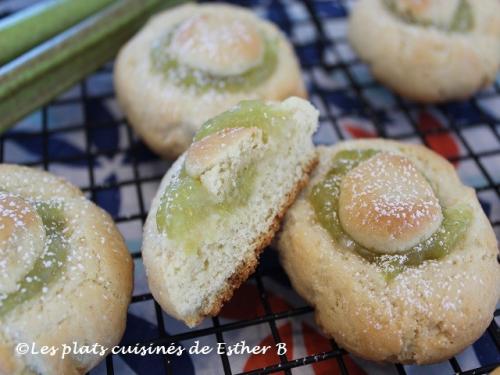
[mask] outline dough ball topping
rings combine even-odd
[[[33,206],[28,202],[20,197],[13,195],[4,193],[0,193],[0,293],[8,293],[16,290],[18,281],[22,278],[33,265],[44,249],[45,236],[45,232],[42,220]]]
[[[339,208],[339,219],[344,230],[356,241],[364,247],[383,254],[402,253],[431,236],[439,227],[443,219],[443,215],[440,204],[431,186],[425,178],[407,158],[393,154],[382,152],[363,162],[344,176],[340,185]]]
[[[189,66],[217,75],[238,75],[260,64],[263,58],[265,43],[259,31],[252,22],[244,18],[233,15],[210,13],[204,13],[192,17],[186,20],[179,25],[173,35],[170,47],[172,54],[181,62]]]

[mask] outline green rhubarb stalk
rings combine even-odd
[[[18,120],[64,91],[84,77],[112,58],[123,44],[128,40],[153,13],[166,6],[181,2],[177,0],[120,0],[94,15],[0,68],[0,132],[5,130]]]
[[[48,0],[41,3],[34,5],[1,20],[0,23],[0,65],[4,64],[42,42],[59,33],[108,5],[115,0]]]

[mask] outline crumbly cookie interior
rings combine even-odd
[[[317,111],[307,102],[298,98],[290,98],[282,102],[246,101],[207,122],[196,135],[193,144],[168,172],[153,203],[145,228],[143,255],[152,292],[168,312],[191,325],[198,323],[203,316],[217,313],[223,301],[231,295],[233,289],[246,279],[256,266],[259,254],[268,243],[278,228],[278,222],[307,179],[307,174],[315,163],[316,154],[311,137],[317,125]]]
[[[295,132],[290,126],[299,126],[290,120],[291,113],[276,106],[258,101],[244,101],[230,111],[224,113],[206,122],[194,137],[195,142],[189,151],[187,159],[179,174],[175,176],[165,190],[155,218],[158,230],[167,234],[181,248],[190,253],[195,253],[200,246],[209,239],[215,240],[217,236],[216,227],[225,226],[224,222],[236,209],[246,206],[255,188],[259,161],[265,158],[272,158],[274,151],[287,132]],[[199,148],[206,154],[209,146],[206,141],[215,135],[216,147],[222,148],[235,140],[229,139],[230,133],[224,135],[223,131],[237,129],[260,129],[262,148],[251,147],[242,153],[241,146],[227,161],[221,161],[222,165],[211,167],[217,175],[218,181],[210,180],[214,184],[204,183],[203,178],[209,171],[195,175],[186,170],[186,165],[192,159],[191,154],[193,149]],[[225,184],[229,186],[224,197],[220,198],[217,194],[211,194],[211,185],[216,185],[214,191],[218,188],[224,173],[230,173]],[[200,153],[196,159],[208,158]],[[212,157],[214,151],[210,149],[208,157]]]

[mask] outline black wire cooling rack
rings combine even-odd
[[[498,201],[500,197],[500,164],[485,164],[485,160],[500,160],[500,146],[480,152],[464,134],[480,125],[500,145],[500,125],[481,107],[481,101],[500,96],[500,87],[498,82],[468,102],[460,104],[458,111],[464,106],[474,114],[473,118],[458,116],[456,106],[445,105],[431,108],[446,122],[447,126],[422,128],[415,118],[415,113],[428,109],[391,94],[390,106],[380,106],[371,99],[370,92],[382,89],[376,82],[360,80],[355,73],[366,68],[358,59],[350,54],[345,34],[340,31],[351,3],[339,1],[239,1],[240,4],[251,6],[274,21],[289,35],[297,50],[312,101],[321,109],[321,131],[316,137],[317,143],[328,143],[348,137],[341,123],[348,117],[363,119],[370,123],[371,134],[406,141],[418,141],[431,146],[441,135],[453,137],[461,146],[463,153],[449,157],[450,161],[472,163],[482,178],[476,191],[486,194]],[[53,171],[60,165],[66,166],[58,172],[71,179],[71,165],[88,170],[88,182],[79,185],[89,198],[102,206],[105,199],[114,199],[105,193],[114,189],[127,188],[137,201],[138,212],[122,215],[114,213],[114,219],[120,226],[134,222],[142,224],[147,216],[147,204],[144,197],[145,184],[159,182],[168,164],[160,162],[162,172],[146,174],[141,170],[145,149],[128,126],[124,118],[109,118],[95,122],[96,104],[114,99],[113,89],[100,91],[90,90],[91,83],[105,76],[111,76],[113,65],[109,63],[79,83],[76,87],[21,122],[19,128],[8,132],[0,138],[0,154],[3,162],[17,162]],[[257,287],[264,314],[253,319],[223,323],[217,317],[212,319],[212,325],[205,328],[189,330],[171,335],[167,334],[164,316],[159,306],[149,293],[133,294],[132,305],[147,301],[154,302],[158,333],[156,338],[143,340],[143,344],[164,345],[213,335],[221,343],[228,332],[264,324],[269,326],[275,343],[282,342],[277,325],[279,321],[312,313],[312,307],[302,306],[275,314],[269,301],[265,275],[284,272],[276,265],[269,265],[267,251],[256,273],[251,279]],[[330,350],[296,359],[289,358],[285,355],[279,356],[279,362],[267,367],[239,374],[264,374],[275,373],[292,374],[293,369],[322,361],[333,361],[343,375],[349,372],[344,359],[347,353],[331,339]],[[131,159],[131,174],[119,179],[103,180],[97,175],[96,166],[101,156],[123,155]],[[112,129],[125,135],[126,142],[107,148],[95,148],[92,141],[97,137],[106,137],[107,131]],[[462,374],[486,374],[500,364],[492,363],[479,368],[463,370],[458,360],[452,357],[449,361],[452,372]],[[62,151],[52,142],[61,137],[71,138],[82,145],[83,152]],[[396,113],[406,125],[404,131],[395,131],[387,125],[388,113]],[[500,329],[494,319],[488,330],[496,351],[500,353]],[[218,369],[213,367],[213,373],[234,374],[228,357],[222,353]],[[16,146],[35,151],[38,157],[16,160]],[[70,111],[67,122],[54,124],[52,114],[61,108]],[[174,374],[171,358],[165,355],[163,362],[165,374]],[[107,374],[115,374],[113,356],[107,356],[105,361]],[[327,87],[324,77],[341,77],[337,88]],[[405,366],[395,364],[395,373],[407,374]],[[500,222],[497,217],[492,223],[498,236],[500,232]],[[40,128],[25,130],[33,120]],[[140,251],[133,251],[134,260],[141,259]],[[330,135],[329,141],[322,137],[326,132]],[[494,315],[500,317],[500,309]]]

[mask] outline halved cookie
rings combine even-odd
[[[246,101],[205,123],[195,136],[194,143],[174,164],[164,178],[154,200],[144,229],[143,257],[151,291],[156,299],[167,312],[193,326],[200,322],[204,316],[217,314],[223,303],[231,297],[233,292],[255,269],[260,253],[273,237],[286,210],[307,180],[309,172],[317,160],[311,137],[317,126],[318,113],[307,101],[297,98],[290,98],[281,103],[254,101]]]

